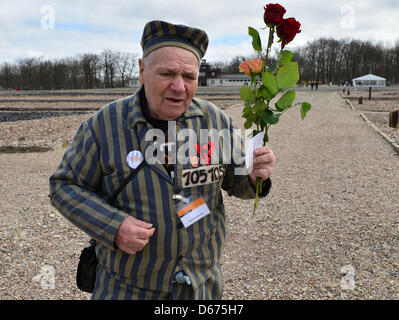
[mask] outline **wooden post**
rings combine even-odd
[[[362,104],[363,104],[363,98],[361,97],[359,97],[359,102],[357,103]]]
[[[389,117],[389,127],[396,129],[398,129],[399,127],[399,108],[398,110],[390,112]]]
[[[371,100],[372,92],[372,87],[370,87],[369,90],[369,100]]]

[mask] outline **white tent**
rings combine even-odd
[[[386,79],[370,74],[363,76],[352,80],[353,86],[357,86],[374,87],[385,87],[386,85]]]

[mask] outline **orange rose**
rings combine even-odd
[[[251,76],[251,71],[253,75],[254,74],[259,74],[262,70],[263,61],[261,59],[257,58],[256,59],[248,60],[245,61],[241,63],[238,69],[239,69],[239,71],[244,73],[249,76]]]

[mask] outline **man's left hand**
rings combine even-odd
[[[268,147],[261,147],[254,150],[253,170],[250,174],[251,181],[255,186],[257,178],[261,178],[262,182],[267,179],[271,176],[274,165],[276,162],[276,158],[272,150]]]

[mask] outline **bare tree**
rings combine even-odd
[[[381,43],[374,43],[370,41],[365,41],[345,39],[338,40],[321,38],[308,43],[306,46],[294,49],[295,60],[300,61],[300,68],[301,80],[313,81],[314,80],[319,80],[325,83],[341,83],[345,81],[349,81],[355,77],[369,73],[374,73],[389,79],[393,82],[398,82],[399,71],[398,67],[399,59],[399,45],[395,48],[387,48]]]
[[[2,65],[2,66],[0,70],[0,87],[6,89],[8,89],[14,87],[14,80],[15,74],[14,74],[12,69],[12,65],[6,62]]]
[[[22,59],[14,63],[0,63],[0,87],[6,89],[14,88],[29,89],[56,89],[63,88],[68,89],[91,88],[101,85],[105,87],[126,86],[126,82],[137,70],[137,54],[125,52],[114,52],[110,50],[104,50],[100,55],[89,53],[72,57],[51,60],[43,57]],[[399,83],[399,40],[394,47],[388,47],[382,43],[349,39],[343,39],[321,38],[308,43],[304,46],[292,49],[295,60],[299,62],[301,81],[310,81],[319,80],[325,83],[341,83],[345,81],[349,81],[354,77],[369,73],[373,73],[386,78],[393,83]],[[216,68],[221,69],[223,73],[239,73],[238,67],[243,61],[254,57],[237,56],[229,61],[223,61],[212,64]],[[274,63],[275,57],[271,56],[269,62]]]
[[[116,62],[116,54],[110,50],[108,49],[107,49],[103,51],[101,55],[103,72],[104,72],[104,86],[107,88],[114,87],[114,82],[113,82],[116,66],[115,68]]]
[[[81,57],[81,65],[83,77],[83,87],[87,89],[90,88],[94,88],[97,83],[96,74],[97,76],[97,69],[99,66],[100,57],[95,54],[83,54]]]
[[[248,59],[247,57],[241,56],[236,56],[228,62],[222,70],[224,73],[233,74],[239,73],[238,66],[244,61]]]
[[[115,63],[117,67],[118,73],[121,79],[122,87],[126,87],[126,80],[130,79],[131,78],[133,73],[137,68],[138,54],[135,54],[127,52],[117,52],[115,55]]]
[[[34,75],[35,59],[33,58],[25,58],[27,59],[20,60],[19,63],[19,72],[21,87],[24,89],[31,90],[33,87],[33,79]]]

